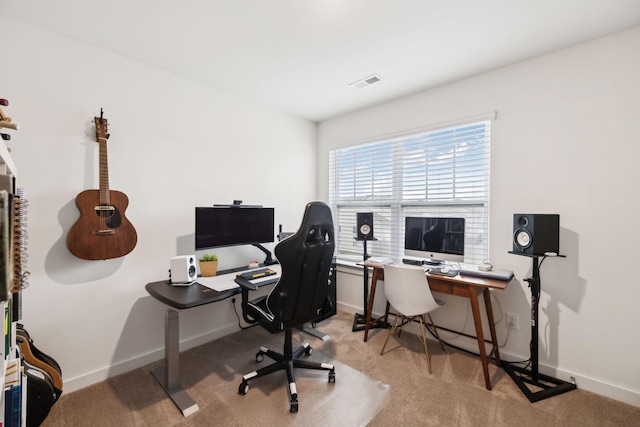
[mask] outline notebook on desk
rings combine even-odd
[[[227,275],[220,275],[222,276],[202,277],[197,277],[196,283],[219,292],[221,292],[237,288],[240,286],[233,280],[233,276]]]

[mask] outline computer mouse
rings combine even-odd
[[[450,269],[448,268],[450,267],[443,266],[445,267],[441,267],[440,271],[444,274],[448,273]]]

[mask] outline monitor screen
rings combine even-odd
[[[274,225],[274,208],[252,207],[195,207],[195,249],[199,250],[217,247],[237,245],[267,243],[273,242],[275,234]]]
[[[459,262],[464,262],[464,252],[465,218],[459,218],[413,217],[406,217],[405,222],[405,255],[428,259],[434,262],[448,261]]]

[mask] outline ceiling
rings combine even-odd
[[[640,0],[262,0],[112,0],[106,1],[84,0],[0,0],[0,14],[210,86],[249,98],[290,114],[318,122],[343,114],[468,77],[629,28],[640,25]],[[377,73],[383,80],[358,90],[348,84]]]

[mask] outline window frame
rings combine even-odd
[[[374,212],[374,236],[377,240],[367,242],[368,255],[401,259],[404,254],[404,216],[462,216],[466,218],[465,237],[465,264],[478,264],[489,257],[490,169],[491,135],[491,122],[496,119],[496,113],[492,112],[458,120],[371,139],[366,141],[331,150],[329,154],[329,204],[333,212],[336,231],[336,257],[341,260],[356,261],[362,260],[363,244],[355,239],[356,212]],[[441,165],[435,160],[427,160],[439,149],[433,145],[442,144],[442,151],[453,150],[451,157],[459,150],[458,165],[451,159],[442,163],[444,169],[438,170]],[[414,164],[410,160],[409,142],[417,150],[424,150],[422,158]],[[345,157],[353,156],[351,169],[345,168]],[[421,195],[405,196],[406,190],[422,191]],[[405,171],[408,166],[415,167],[415,177]],[[481,125],[481,130],[474,130],[463,136],[464,131]],[[475,157],[469,153],[471,145],[476,150]],[[404,182],[414,178],[413,184]],[[371,154],[370,160],[362,157]]]

